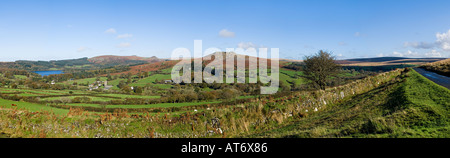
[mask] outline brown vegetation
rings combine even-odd
[[[447,60],[443,60],[435,62],[422,65],[421,68],[423,68],[429,71],[435,72],[442,75],[450,77],[450,59],[445,59]]]
[[[112,73],[111,75],[131,74],[133,75],[137,74],[141,72],[145,72],[156,71],[165,69],[170,68],[177,64],[180,61],[176,60],[171,60],[173,61],[162,61],[146,64],[141,65],[133,66],[130,67],[130,70],[122,72],[116,73]],[[105,76],[107,75],[102,75]]]

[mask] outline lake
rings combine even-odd
[[[65,73],[61,70],[54,70],[50,71],[33,71],[33,72],[38,74],[42,76],[46,76],[56,74],[61,74]]]

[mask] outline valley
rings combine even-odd
[[[412,63],[399,65],[379,64],[375,67],[352,65],[343,65],[339,73],[328,82],[326,90],[316,90],[304,76],[300,63],[295,61],[282,61],[280,65],[280,85],[278,93],[270,95],[259,95],[259,88],[263,83],[248,83],[248,71],[246,71],[246,83],[206,83],[176,84],[171,81],[171,69],[178,61],[159,60],[155,57],[147,58],[113,57],[108,56],[107,60],[100,57],[73,61],[71,66],[56,64],[61,62],[52,60],[49,64],[30,62],[1,63],[8,66],[0,70],[0,131],[10,137],[31,137],[126,138],[185,138],[222,137],[226,138],[241,137],[436,137],[448,137],[448,119],[448,89],[431,84],[429,80],[420,77],[411,67],[419,66]],[[40,69],[37,65],[45,65],[50,69],[60,69],[65,73],[42,76],[33,72]],[[430,122],[428,131],[416,132],[426,126],[414,120],[398,120],[410,117],[420,117]],[[405,88],[412,88],[411,92],[427,97],[419,102],[415,101],[410,102],[411,94]],[[416,90],[411,85],[420,85],[428,91]],[[422,92],[437,93],[444,96],[427,95]],[[20,69],[24,63],[31,64],[25,69]],[[399,100],[394,97],[405,98]],[[431,109],[436,111],[422,111]]]

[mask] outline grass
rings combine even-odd
[[[0,129],[12,137],[59,137],[85,137],[89,138],[100,137],[135,137],[144,138],[155,137],[190,137],[285,137],[289,138],[310,137],[412,137],[450,137],[449,117],[450,91],[429,81],[412,70],[410,72],[399,75],[399,71],[395,71],[394,75],[368,77],[368,78],[356,81],[348,86],[331,88],[326,91],[298,92],[274,98],[270,96],[261,96],[252,101],[228,107],[219,105],[197,109],[193,109],[185,106],[219,103],[221,102],[168,103],[145,105],[106,105],[105,108],[157,108],[186,107],[186,109],[172,113],[153,113],[149,116],[143,112],[140,118],[133,118],[130,113],[123,112],[106,113],[88,112],[78,108],[72,108],[68,110],[54,108],[45,105],[0,99]],[[216,134],[211,135],[205,134],[205,130],[213,130],[209,122],[215,117],[220,118],[221,128],[227,135]],[[326,105],[318,111],[303,112],[312,103],[321,103],[318,97],[324,97],[327,101]],[[142,97],[133,95],[89,93],[91,98],[101,95],[120,98],[133,97]],[[51,111],[61,115],[57,117],[43,112],[35,114],[16,109],[10,105],[15,103],[18,108],[33,111]],[[103,107],[97,104],[67,104],[72,106]],[[16,90],[2,89],[2,91],[13,92],[22,92],[22,94],[36,94],[23,90]],[[333,99],[340,92],[345,92],[345,98]],[[56,95],[55,91],[45,91],[35,90],[35,92],[46,93]],[[250,98],[255,96],[242,96],[238,98]],[[292,111],[292,117],[286,116]],[[301,106],[300,110],[295,111],[298,106]],[[66,94],[66,90],[60,93]]]
[[[173,87],[173,85],[169,84],[152,84],[152,86],[157,87],[163,89],[169,89]]]
[[[22,93],[29,93],[41,95],[61,95],[65,94],[64,91],[59,91],[43,90],[36,90],[20,89],[10,89],[2,88],[0,92],[5,93],[17,92]],[[68,91],[67,92],[68,94]]]
[[[169,73],[170,74],[172,70],[172,68],[168,68],[166,69],[162,69],[161,72],[164,73]]]
[[[37,91],[43,92],[47,92],[49,93],[62,95],[66,94],[70,94],[70,91],[72,91],[72,94],[90,94],[86,91],[80,90],[39,90]]]
[[[337,75],[340,77],[352,77],[357,75],[360,74],[360,73],[356,71],[352,73],[351,72],[347,72],[339,74]]]
[[[160,98],[160,96],[151,96],[135,95],[119,94],[101,94],[97,96],[103,96],[118,97],[123,99],[128,98],[141,98],[145,99]]]
[[[59,114],[63,115],[68,113],[68,110],[55,108],[49,106],[33,103],[24,102],[18,101],[13,101],[2,99],[0,97],[0,107],[11,108],[13,103],[17,105],[17,108],[29,110],[28,111],[40,112],[41,111],[51,111],[55,113],[55,114]]]
[[[450,127],[449,123],[450,113],[450,91],[428,80],[413,70],[403,75],[404,79],[399,79],[386,83],[379,87],[362,94],[353,97],[335,105],[330,106],[322,112],[312,113],[306,117],[292,122],[285,125],[273,125],[278,127],[272,130],[266,131],[261,131],[243,137],[283,137],[287,138],[322,137],[373,137],[377,138],[382,137],[394,138],[401,137],[430,137],[434,138],[439,137],[450,137]]]
[[[115,87],[118,85],[120,85],[118,84],[122,81],[126,82],[128,80],[126,79],[114,79],[116,80],[108,81],[108,85],[111,85]]]
[[[430,129],[426,127],[428,127],[440,129],[441,127],[445,127],[448,129],[449,125],[450,113],[450,90],[444,87],[440,86],[424,77],[413,70],[410,74],[411,75],[406,82],[406,85],[403,87],[407,104],[405,106],[411,108],[406,111],[411,113],[410,117],[402,118],[408,120],[412,123],[410,125],[418,128],[419,129]]]
[[[73,90],[38,90],[20,89],[2,89],[1,88],[0,93],[17,93],[18,96],[45,96],[62,95],[66,95],[70,94],[70,91],[72,91],[72,94],[79,95],[89,95],[90,93],[85,92],[87,91]],[[17,95],[15,94],[9,94],[12,95]]]
[[[162,80],[171,79],[171,75],[169,74],[170,75],[160,74],[155,74],[140,80],[135,83],[130,84],[130,86],[140,86],[142,87],[147,85],[148,84],[154,84],[155,82],[155,80],[162,81]]]
[[[19,96],[31,96],[29,97],[34,96],[41,96],[37,94],[24,93],[20,93],[22,94],[16,94]],[[15,94],[10,94],[10,96],[17,95]]]
[[[15,75],[13,76],[17,79],[27,79],[29,77],[22,75]]]
[[[110,108],[163,108],[178,107],[191,106],[198,105],[211,104],[215,103],[219,103],[222,101],[214,101],[212,102],[200,102],[182,103],[163,103],[157,104],[139,105],[108,105],[105,107]],[[96,104],[69,104],[67,105],[76,106],[95,107],[100,107],[100,105]]]
[[[73,99],[77,97],[87,97],[91,99],[91,101],[102,101],[102,102],[114,100],[111,98],[99,97],[83,96],[68,96],[66,97],[52,97],[41,99],[41,100],[45,101],[49,101],[58,100],[62,98],[66,98]]]
[[[91,84],[95,82],[96,80],[97,82],[97,77],[92,77],[94,78],[88,78],[76,80],[72,80],[65,82],[69,84],[74,84],[72,83],[77,82],[78,84],[82,84],[80,83],[84,84],[88,83]],[[107,79],[107,77],[99,77],[100,79],[100,81],[106,81]]]
[[[280,69],[280,73],[281,73],[285,74],[293,78],[297,77],[302,76],[304,75],[303,71],[296,71],[284,69]]]
[[[239,96],[238,99],[242,99],[255,98],[259,96]]]
[[[283,73],[280,73],[279,76],[280,82],[284,82],[282,83],[290,85],[288,84],[292,83],[299,84],[303,84],[307,82],[306,80],[300,77],[292,77]]]

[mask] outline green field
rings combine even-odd
[[[91,84],[95,82],[96,80],[97,82],[97,77],[93,77],[94,78],[88,78],[76,80],[72,80],[65,82],[68,84],[74,84],[72,83],[77,82],[79,84],[84,84],[88,83]],[[98,81],[106,81],[107,79],[107,77],[98,77],[100,80]],[[108,84],[109,86],[109,83]]]
[[[91,99],[91,101],[100,101],[104,102],[114,100],[111,98],[99,97],[83,96],[69,96],[65,97],[52,97],[40,99],[43,101],[49,101],[60,100],[66,98],[71,99],[71,100],[77,97],[86,97]]]
[[[135,95],[119,94],[100,94],[97,96],[102,96],[117,97],[124,99],[127,98],[134,98],[149,99],[160,98],[160,96],[149,96],[139,95]]]
[[[135,83],[130,84],[130,86],[139,86],[143,87],[147,85],[148,84],[154,84],[155,82],[155,80],[161,81],[165,80],[169,80],[171,79],[171,75],[169,74],[170,75],[162,74],[155,74],[140,80]]]
[[[308,82],[304,81],[306,80],[300,77],[296,77],[294,78],[287,75],[283,73],[280,73],[279,76],[280,82],[283,82],[285,84],[295,83],[296,84],[304,84]]]
[[[83,90],[41,90],[39,91],[46,92],[57,94],[64,94],[62,95],[66,94],[66,95],[71,93],[72,91],[72,94],[78,94],[76,95],[86,94],[90,94],[90,92]]]
[[[116,90],[120,89],[116,86],[122,81],[125,82],[128,80],[126,79],[114,79],[116,80],[108,81],[108,85],[114,86],[111,88],[115,90]]]
[[[38,90],[19,89],[8,89],[4,88],[0,90],[1,93],[28,93],[40,95],[61,95],[65,94],[64,91],[60,91]],[[68,94],[68,91],[67,92]]]
[[[166,69],[162,69],[161,72],[163,73],[170,74],[172,70],[172,68],[168,68]]]
[[[21,75],[15,75],[13,76],[17,79],[27,79],[27,76]]]
[[[339,74],[337,75],[340,77],[350,77],[360,74],[360,73],[356,71],[352,73],[351,72],[347,72]]]
[[[244,99],[255,98],[259,96],[239,96],[238,99]]]
[[[16,95],[21,96],[42,96],[38,94],[35,94],[25,93],[21,93],[19,94],[10,94],[10,96]]]
[[[285,69],[280,69],[280,73],[282,73],[288,75],[290,77],[294,78],[299,77],[304,75],[303,71],[297,71]]]
[[[169,84],[152,84],[151,86],[157,87],[163,89],[169,89],[173,87],[173,85]]]
[[[202,102],[184,103],[163,103],[157,104],[139,105],[108,105],[105,107],[110,108],[163,108],[178,107],[191,106],[209,104],[219,103],[222,101],[215,101],[213,102]],[[68,105],[75,106],[94,107],[100,107],[100,105],[98,104],[66,104]]]
[[[49,106],[33,103],[24,102],[16,101],[12,101],[8,100],[0,99],[0,107],[11,108],[12,108],[12,104],[16,104],[18,109],[25,109],[31,111],[46,111],[53,112],[56,114],[64,115],[68,113],[69,110],[63,109],[54,108]]]

